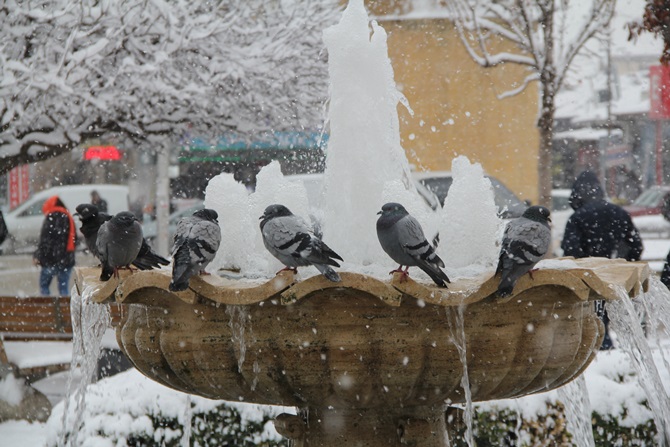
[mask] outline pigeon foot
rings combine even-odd
[[[284,271],[291,271],[295,274],[297,274],[297,267],[286,267],[276,272],[276,275]]]
[[[400,280],[399,280],[401,283],[406,281],[409,277],[409,271],[408,273],[409,266],[406,266],[404,270],[403,271],[402,266],[401,264],[398,268],[393,270],[388,273],[392,275],[395,273],[401,273]]]

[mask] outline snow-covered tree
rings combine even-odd
[[[539,204],[550,205],[552,182],[552,144],[555,108],[555,96],[561,87],[573,61],[584,49],[586,43],[599,32],[606,30],[613,14],[616,0],[496,0],[454,0],[447,3],[452,9],[461,40],[474,60],[482,66],[489,67],[512,63],[527,67],[527,76],[501,97],[509,96],[522,91],[530,85],[539,82],[541,101],[538,120],[540,139],[538,167],[539,173]]]
[[[327,66],[321,31],[337,19],[337,1],[317,2],[306,0],[222,0],[216,1],[168,0],[5,0],[0,8],[0,175],[19,164],[43,160],[68,151],[90,138],[112,135],[127,136],[138,141],[157,134],[170,135],[174,142],[187,128],[192,135],[215,137],[230,129],[248,135],[259,131],[319,127],[323,120],[323,104],[327,96]]]

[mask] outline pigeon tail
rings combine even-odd
[[[508,296],[512,294],[513,290],[515,284],[511,281],[501,281],[501,282],[496,292],[499,297],[503,298]]]
[[[187,278],[186,281],[176,282],[173,280],[170,282],[168,287],[170,291],[175,292],[183,291],[188,289],[189,284],[189,280]]]
[[[114,273],[114,268],[113,268],[105,263],[103,263],[100,277],[100,281],[107,281],[111,278]]]
[[[329,266],[328,265],[318,264],[314,264],[315,267],[329,280],[333,282],[339,282],[342,280],[341,279],[338,273]]]
[[[427,265],[421,264],[417,266],[423,271],[430,276],[433,281],[439,286],[442,287],[447,288],[446,283],[450,283],[450,280],[444,271],[443,271],[438,267],[433,265],[425,264]]]
[[[156,268],[160,268],[161,265],[169,265],[169,261],[156,253],[150,251],[144,255],[140,255],[134,260],[132,264],[141,270],[148,270]]]
[[[169,286],[170,291],[179,291],[186,290],[188,287],[190,278],[198,271],[196,266],[191,264],[190,253],[186,246],[181,246],[174,255],[173,260],[172,280]]]

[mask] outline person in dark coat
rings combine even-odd
[[[102,198],[96,190],[92,190],[94,191],[91,191],[91,204],[95,205],[97,207],[98,211],[103,213],[107,213],[108,210],[107,201]]]
[[[68,286],[71,273],[75,263],[76,229],[73,218],[58,196],[52,196],[45,201],[42,211],[45,216],[40,235],[38,246],[33,256],[33,264],[41,266],[41,270],[39,279],[40,291],[42,295],[50,295],[49,288],[53,278],[56,276],[59,296],[69,296]]]
[[[660,280],[666,287],[670,289],[670,250],[667,255],[665,263],[662,270]],[[663,202],[661,211],[663,216],[666,220],[670,221],[670,193],[665,195]]]
[[[567,222],[561,247],[565,256],[572,256],[576,258],[591,257],[621,258],[631,261],[639,261],[643,248],[642,242],[639,232],[635,226],[630,215],[622,208],[605,200],[604,192],[596,175],[590,171],[585,171],[579,175],[574,184],[569,201],[571,206],[575,211]],[[602,317],[606,331],[601,349],[612,349],[612,343],[608,330],[609,320],[607,313],[602,302]]]

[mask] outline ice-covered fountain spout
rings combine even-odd
[[[354,445],[373,446],[448,446],[444,413],[449,405],[465,403],[467,393],[475,401],[517,397],[558,388],[579,375],[589,365],[602,341],[603,327],[594,309],[594,300],[617,300],[615,290],[621,287],[634,297],[646,287],[650,273],[646,264],[603,259],[551,261],[558,268],[544,268],[519,280],[513,295],[504,301],[496,298],[496,278],[456,279],[448,290],[396,278],[384,281],[360,274],[342,271],[342,283],[333,283],[318,275],[296,283],[292,273],[286,271],[264,284],[250,284],[214,275],[194,277],[187,292],[172,293],[168,291],[169,275],[166,271],[139,272],[122,277],[118,283],[98,284],[98,269],[78,269],[76,277],[77,288],[97,287],[92,298],[99,302],[117,301],[125,309],[116,333],[119,344],[132,362],[145,375],[169,387],[210,398],[298,407],[298,416],[284,415],[275,423],[279,432],[295,440],[295,445],[324,446]],[[463,371],[467,371],[469,389],[463,389]],[[462,333],[462,344],[454,338]]]

